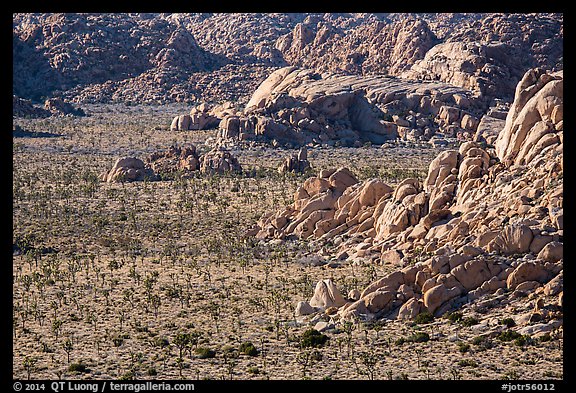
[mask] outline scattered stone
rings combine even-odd
[[[285,158],[285,159],[279,167],[278,170],[279,173],[285,173],[289,172],[298,173],[305,173],[312,170],[310,163],[307,158],[307,151],[305,147],[302,147],[299,151],[297,155],[293,155]]]
[[[330,307],[340,307],[346,303],[340,292],[333,282],[329,279],[325,279],[318,282],[315,288],[314,294],[308,303],[313,307],[317,307],[323,309]]]

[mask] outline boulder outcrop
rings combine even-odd
[[[287,157],[284,160],[278,168],[278,173],[305,173],[312,170],[312,168],[307,156],[307,150],[304,146],[297,153]]]
[[[222,174],[232,172],[242,172],[242,167],[237,158],[228,150],[222,147],[218,147],[204,154],[200,160],[200,172],[203,174]]]
[[[377,317],[410,318],[425,310],[437,316],[500,290],[507,290],[515,294],[535,292],[555,295],[561,293],[561,277],[551,281],[563,271],[563,164],[563,115],[562,73],[548,73],[530,69],[519,84],[505,126],[498,135],[494,149],[473,141],[462,143],[458,150],[444,150],[431,162],[426,180],[407,179],[392,187],[377,179],[360,182],[345,167],[334,171],[322,171],[318,176],[307,179],[297,191],[292,205],[276,213],[264,215],[259,222],[258,239],[308,239],[321,246],[334,241],[333,256],[342,255],[353,263],[388,263],[397,269],[367,286],[359,295],[339,308],[338,315],[342,318],[372,318]],[[554,135],[551,143],[537,142],[547,135]],[[534,126],[543,122],[550,124],[545,128]],[[426,257],[416,251],[424,250]]]
[[[164,151],[158,151],[151,154],[144,161],[134,157],[125,157],[117,160],[111,169],[100,175],[101,180],[108,182],[154,180],[170,180],[177,177],[190,178],[196,173],[212,175],[216,174],[220,175],[233,172],[241,172],[242,168],[237,158],[229,151],[221,146],[203,154],[198,153],[195,145],[188,144],[181,147],[173,146]]]
[[[146,179],[153,180],[157,179],[154,173],[149,167],[148,169],[143,161],[134,157],[124,157],[117,160],[109,171],[101,175],[101,180],[108,182],[121,182],[142,181]]]
[[[436,134],[452,138],[472,139],[477,129],[483,106],[469,91],[448,84],[428,81],[405,80],[387,76],[359,76],[330,73],[321,75],[311,70],[289,66],[274,71],[256,90],[242,112],[223,118],[220,124],[220,138],[224,140],[255,140],[297,146],[313,143],[322,143],[333,145],[351,146],[365,143],[380,144],[399,138],[412,141],[427,140]]]
[[[13,19],[14,95],[37,101],[59,91],[68,102],[101,103],[219,102],[226,100],[246,102],[256,87],[276,68],[290,66],[313,69],[318,72],[343,73],[363,76],[380,74],[399,76],[408,71],[419,79],[426,78],[472,88],[488,97],[494,95],[511,100],[515,84],[527,69],[536,67],[563,69],[563,14],[468,13],[453,17],[444,13],[329,13],[317,14],[295,13],[119,13],[112,14],[60,13],[15,13]]]

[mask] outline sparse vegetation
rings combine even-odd
[[[500,341],[502,341],[506,342],[511,341],[522,338],[522,335],[512,330],[508,329],[499,334],[497,337]]]
[[[212,358],[216,356],[216,352],[213,350],[209,348],[205,347],[199,347],[194,350],[194,351],[198,358],[201,359],[207,359]]]
[[[434,317],[430,312],[426,311],[419,314],[415,317],[414,322],[417,324],[424,324],[432,322],[434,319]]]
[[[407,342],[417,343],[421,343],[426,342],[430,340],[430,337],[428,333],[424,332],[417,332],[413,334],[406,337],[402,337],[396,340],[396,345],[401,345]]]
[[[250,176],[243,174],[128,183],[101,183],[97,176],[110,167],[114,157],[131,154],[139,157],[172,144],[196,143],[199,147],[214,131],[201,131],[172,133],[153,131],[153,126],[166,124],[176,110],[135,107],[110,109],[96,105],[90,108],[93,115],[85,118],[17,119],[32,131],[48,130],[66,136],[62,138],[20,138],[13,151],[13,244],[14,305],[13,310],[14,376],[21,379],[86,378],[145,379],[278,379],[321,378],[344,379],[449,379],[454,377],[450,370],[434,371],[447,353],[461,355],[454,344],[446,341],[451,325],[443,318],[423,312],[407,324],[399,321],[384,324],[348,321],[322,333],[294,323],[294,304],[311,297],[316,280],[328,271],[340,288],[362,288],[390,271],[390,266],[360,267],[345,263],[329,270],[297,262],[304,252],[318,252],[309,241],[291,240],[273,246],[244,235],[262,215],[292,202],[296,189],[309,175],[278,175],[278,152],[271,149],[248,149],[237,152],[244,167],[255,169]],[[309,153],[315,171],[346,165],[361,178],[374,175],[393,185],[408,177],[425,178],[427,164],[437,154],[433,151],[371,147],[335,149],[312,148]],[[413,356],[413,365],[399,366],[391,360],[401,356]],[[466,356],[472,356],[488,341],[473,341]],[[483,360],[479,367],[460,365],[462,378],[470,377],[469,371],[490,363]],[[447,318],[457,324],[465,318],[456,311]],[[510,346],[515,351],[532,349],[525,337],[523,347]],[[539,345],[556,346],[559,338],[548,344],[544,338]]]
[[[325,344],[328,339],[328,336],[314,329],[310,329],[305,331],[302,335],[300,339],[300,345],[302,348],[306,348],[310,347],[315,348],[321,347]]]
[[[501,320],[501,324],[507,326],[505,327],[510,328],[516,326],[516,324],[513,318],[508,317]]]

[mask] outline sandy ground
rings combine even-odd
[[[318,321],[298,321],[294,314],[296,302],[309,299],[318,280],[331,277],[344,295],[354,288],[360,289],[391,270],[392,266],[342,264],[335,268],[316,266],[308,255],[313,250],[307,241],[263,244],[243,235],[264,213],[286,206],[304,177],[277,174],[275,169],[290,151],[258,147],[234,151],[245,169],[257,168],[257,176],[198,177],[183,180],[106,184],[96,178],[118,158],[127,155],[141,157],[174,144],[194,143],[205,152],[204,140],[215,135],[215,131],[170,132],[166,129],[174,115],[182,112],[182,108],[129,108],[94,106],[90,117],[35,120],[15,119],[25,130],[56,133],[61,137],[13,138],[13,242],[29,245],[28,251],[13,256],[13,378],[56,379],[346,379],[559,379],[563,378],[563,340],[536,341],[522,346],[498,340],[492,333],[499,320],[532,308],[531,299],[521,299],[482,310],[469,306],[461,310],[464,317],[475,317],[479,323],[468,327],[444,318],[421,324],[393,321],[362,323],[325,332],[329,339],[321,348],[302,348],[301,335]],[[432,149],[362,147],[341,149],[311,148],[308,156],[315,170],[346,165],[362,179],[377,176],[392,184],[408,176],[425,176],[428,165],[439,151]],[[418,332],[428,333],[429,341],[399,343]],[[241,343],[251,342],[259,352],[254,357],[240,351]],[[214,350],[213,358],[200,358],[200,348]],[[194,338],[180,345],[184,333]]]

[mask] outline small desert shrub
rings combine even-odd
[[[500,321],[500,324],[504,325],[509,328],[516,326],[514,319],[510,318],[505,318]]]
[[[463,317],[463,314],[460,312],[454,312],[447,314],[446,317],[452,324],[453,322],[453,324],[461,321]]]
[[[157,374],[157,370],[153,367],[151,367],[147,369],[147,375],[150,376],[156,376]]]
[[[512,330],[508,329],[500,333],[497,337],[500,341],[505,341],[505,342],[514,340],[520,337],[522,337],[522,335]]]
[[[470,347],[470,345],[466,343],[462,342],[458,342],[458,348],[461,353],[464,353],[469,351]]]
[[[155,346],[163,348],[168,346],[169,344],[169,340],[164,337],[158,337],[154,340],[154,344]]]
[[[460,323],[463,325],[463,326],[468,327],[475,325],[479,323],[479,320],[473,317],[465,317],[467,318],[463,318]]]
[[[548,333],[545,334],[539,337],[539,341],[542,342],[547,342],[552,340],[552,338],[550,334]]]
[[[458,363],[459,366],[464,367],[478,367],[478,366],[477,362],[472,359],[461,359]]]
[[[69,365],[68,370],[69,371],[71,372],[84,373],[88,372],[89,370],[86,365],[85,365],[81,363],[73,363]]]
[[[300,344],[302,348],[311,347],[321,347],[325,344],[329,337],[325,335],[314,329],[309,329],[303,333],[300,339]]]
[[[203,359],[210,358],[214,358],[216,354],[217,353],[213,350],[205,347],[199,347],[195,349],[195,352],[198,358]]]
[[[241,344],[239,349],[241,353],[245,354],[249,356],[257,356],[259,352],[257,348],[250,342],[245,342]]]
[[[251,374],[255,374],[255,375],[260,373],[260,371],[258,367],[252,366],[247,369],[247,372]]]
[[[411,335],[407,337],[402,337],[398,339],[395,341],[396,345],[401,345],[405,343],[406,342],[411,342],[418,343],[425,342],[429,341],[430,338],[428,333],[424,332],[418,332],[416,333]]]
[[[432,322],[434,320],[434,316],[429,312],[428,311],[424,311],[416,316],[414,320],[415,323],[418,324],[424,324]]]
[[[408,337],[408,341],[415,342],[425,342],[429,341],[430,338],[428,333],[424,332],[418,332]]]
[[[476,345],[480,345],[486,341],[486,337],[482,336],[477,336],[472,339],[472,344]]]
[[[134,373],[131,371],[126,372],[126,373],[119,377],[119,380],[134,380]]]
[[[515,345],[522,347],[526,345],[530,345],[534,344],[534,341],[530,335],[519,335],[521,336],[515,338],[514,341]]]

